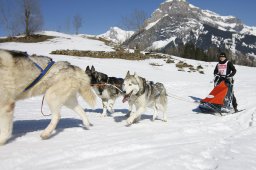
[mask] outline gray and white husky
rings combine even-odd
[[[33,96],[44,95],[47,103],[52,114],[52,118],[49,124],[41,134],[41,139],[47,139],[56,127],[60,119],[60,110],[63,105],[73,110],[81,117],[83,123],[87,128],[91,125],[82,107],[78,104],[77,97],[78,92],[90,106],[94,106],[96,102],[96,97],[90,85],[90,78],[85,74],[83,70],[78,67],[71,65],[70,63],[61,61],[54,63],[50,69],[36,85],[25,91],[23,90],[42,73],[38,66],[44,69],[47,67],[51,60],[51,58],[42,56],[29,56],[24,52],[0,50],[0,126],[0,145],[5,143],[10,137],[12,133],[13,123],[13,114],[16,101],[32,97]]]
[[[125,94],[123,101],[124,102],[128,101],[129,105],[129,108],[130,112],[129,117],[127,120],[128,125],[132,124],[140,119],[142,113],[145,112],[147,107],[155,109],[154,110],[154,112],[152,120],[156,119],[158,115],[158,111],[161,110],[163,113],[163,121],[167,121],[167,117],[166,113],[167,107],[167,97],[166,90],[163,84],[161,83],[155,83],[146,81],[145,78],[139,77],[135,72],[134,75],[130,75],[130,72],[128,71],[123,84],[123,90]],[[133,104],[135,107],[135,111],[133,111]]]
[[[102,116],[107,116],[107,111],[109,111],[111,113],[115,112],[114,111],[113,107],[115,102],[117,98],[123,95],[122,90],[121,90],[123,82],[123,78],[109,77],[108,75],[101,72],[96,71],[93,65],[91,68],[91,70],[89,66],[87,66],[85,71],[91,79],[91,84],[96,94],[100,97],[102,101],[103,109]]]

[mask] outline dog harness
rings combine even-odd
[[[42,68],[28,56],[28,57],[33,63],[41,72],[38,77],[23,90],[23,92],[25,92],[34,86],[43,78],[53,65],[55,63],[51,58],[51,60],[48,64],[45,69]]]

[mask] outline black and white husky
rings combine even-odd
[[[91,68],[91,70],[87,65],[85,72],[91,79],[91,84],[94,90],[98,96],[99,97],[102,99],[103,109],[102,116],[107,116],[107,111],[109,111],[111,113],[115,112],[114,111],[113,106],[117,98],[122,95],[122,90],[121,90],[123,82],[123,80],[122,78],[110,77],[107,75],[101,72],[96,71],[93,65]]]
[[[146,78],[139,77],[135,72],[134,75],[130,75],[130,72],[128,71],[123,84],[123,90],[125,94],[123,101],[124,102],[128,101],[129,105],[130,114],[128,119],[127,120],[128,125],[132,124],[140,119],[142,113],[145,112],[147,107],[152,108],[154,109],[153,120],[155,120],[158,115],[158,111],[161,110],[163,113],[163,121],[167,121],[167,116],[166,112],[167,108],[167,95],[166,90],[163,84],[161,83],[154,83],[150,81],[149,82],[144,79]],[[135,111],[133,111],[133,105],[135,105]]]

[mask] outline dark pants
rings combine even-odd
[[[234,94],[233,87],[234,81],[233,79],[229,80],[222,77],[216,77],[214,81],[215,86],[218,85],[221,81],[225,81],[225,82],[228,87],[228,93],[232,93],[232,105],[235,110],[237,110],[237,104],[238,106],[236,98]]]

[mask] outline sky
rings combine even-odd
[[[131,15],[134,10],[140,10],[145,12],[149,17],[153,12],[154,10],[158,8],[161,3],[166,0],[40,0],[41,9],[44,19],[44,30],[51,30],[69,33],[74,33],[72,21],[75,15],[79,15],[83,18],[83,23],[82,28],[78,31],[81,33],[88,34],[92,34],[96,35],[104,33],[111,27],[116,26],[122,27],[123,23],[123,18]],[[256,22],[255,18],[256,12],[255,13],[256,0],[248,0],[244,1],[240,0],[186,0],[190,3],[202,9],[207,9],[217,13],[221,15],[232,15],[242,20],[243,23],[250,26],[256,26]],[[0,35],[6,34],[0,25]]]

